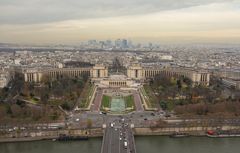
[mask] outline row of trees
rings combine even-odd
[[[23,102],[18,102],[14,104],[13,104],[4,103],[0,104],[0,119],[1,123],[6,122],[12,119],[14,119],[14,122],[35,121],[49,121],[56,120],[60,119],[61,113],[59,110],[49,106],[43,107],[37,106],[31,107],[27,105]]]
[[[203,103],[191,104],[180,106],[176,106],[175,110],[178,114],[187,115],[211,115],[215,116],[216,115],[220,117],[220,116],[231,117],[236,116],[240,116],[240,103],[230,102],[221,102],[213,104],[207,103]]]

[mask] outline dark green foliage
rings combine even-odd
[[[160,105],[163,110],[166,110],[167,108],[167,102],[164,101],[160,101]]]
[[[181,80],[177,80],[177,85],[178,89],[181,89],[182,88],[182,84]]]
[[[44,103],[46,105],[48,103],[49,95],[45,90],[43,93],[41,93],[40,99],[43,105]]]
[[[186,77],[185,78],[184,76],[183,81],[187,86],[192,86],[192,80]]]
[[[69,111],[70,109],[71,111],[71,107],[69,103],[68,102],[64,102],[61,106],[62,108]]]
[[[26,105],[26,103],[25,102],[18,99],[17,98],[16,104],[20,106],[21,107],[25,107]]]
[[[11,106],[7,104],[6,106],[7,114],[11,115],[12,113]]]
[[[52,120],[57,120],[59,118],[59,114],[55,111],[51,117]]]

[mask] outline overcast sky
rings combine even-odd
[[[0,0],[0,42],[29,43],[76,43],[90,39],[105,39],[128,38],[134,41],[149,42],[149,41],[167,43],[195,42],[232,43],[240,43],[240,0]]]

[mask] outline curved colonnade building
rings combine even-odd
[[[111,76],[110,78],[108,74],[108,69],[106,66],[102,65],[96,65],[92,67],[66,68],[61,68],[39,69],[25,69],[23,70],[24,76],[26,82],[40,82],[43,80],[44,76],[48,76],[51,79],[56,79],[61,76],[66,75],[70,77],[79,77],[85,75],[89,76],[93,81],[99,81],[103,80],[106,82],[103,84],[108,84],[108,86],[127,86],[129,81],[129,79],[134,80],[144,81],[155,76],[159,74],[162,74],[168,77],[173,77],[171,76],[178,77],[183,76],[188,78],[191,79],[194,84],[197,85],[202,84],[200,85],[208,86],[209,84],[210,79],[210,75],[211,74],[206,71],[199,71],[188,68],[178,67],[162,67],[158,66],[148,67],[144,67],[139,64],[133,64],[127,68],[127,76],[122,78],[118,80],[114,79],[114,83]]]
[[[153,78],[157,75],[160,74],[164,75],[168,77],[179,77],[183,76],[189,78],[194,84],[195,85],[201,85],[208,86],[209,84],[210,78],[210,74],[208,71],[202,70],[195,70],[190,68],[182,67],[165,67],[155,66],[147,67],[143,67],[138,64],[128,67],[127,72],[128,77],[141,80],[142,79],[146,79]]]
[[[41,69],[27,68],[23,70],[25,82],[33,82],[37,83],[42,81],[44,78],[46,76],[53,80],[63,76],[68,76],[73,78],[74,77],[78,77],[86,75],[92,78],[104,78],[108,77],[108,71],[107,67],[100,65],[95,65],[97,66],[89,67],[70,68],[53,68]]]

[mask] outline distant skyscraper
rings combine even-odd
[[[97,40],[89,40],[88,43],[88,45],[92,46],[97,45]]]
[[[112,41],[110,40],[106,40],[105,43],[107,47],[112,47]]]
[[[153,48],[153,44],[151,43],[150,42],[148,46],[151,51]]]
[[[128,41],[125,39],[123,39],[122,42],[122,46],[120,47],[124,48],[128,48]]]
[[[130,39],[128,42],[128,46],[129,48],[133,48],[134,47],[132,41]]]
[[[115,47],[118,48],[128,48],[128,41],[125,39],[118,39],[116,40],[115,41]]]
[[[121,42],[122,44],[121,39],[117,39],[116,41],[115,39],[115,47],[117,48],[121,48]]]
[[[101,48],[104,48],[106,45],[104,41],[99,41],[99,43],[101,46]]]

